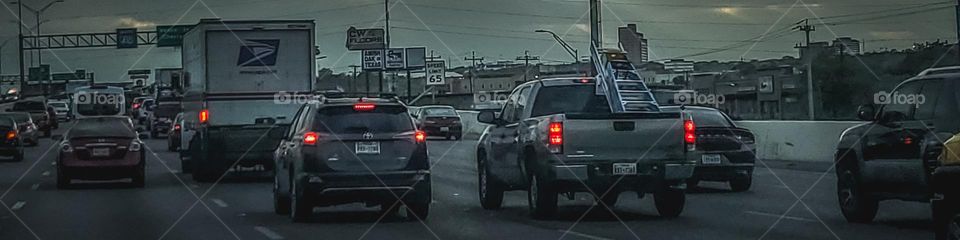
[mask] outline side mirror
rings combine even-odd
[[[498,123],[499,122],[495,112],[489,111],[483,111],[479,113],[477,117],[477,121],[481,123],[488,124],[497,125]]]
[[[876,117],[876,110],[873,104],[864,104],[858,107],[857,114],[858,118],[864,121],[874,121]]]

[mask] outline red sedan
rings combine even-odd
[[[57,188],[68,188],[74,179],[87,180],[111,180],[127,178],[131,178],[131,184],[137,187],[143,187],[145,180],[145,156],[142,143],[133,127],[132,121],[126,117],[105,116],[94,118],[81,119],[70,131],[66,133],[60,145],[57,169]]]

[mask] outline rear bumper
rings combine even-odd
[[[69,175],[70,178],[90,180],[106,180],[131,177],[137,175],[143,167],[144,161],[141,151],[136,153],[128,153],[125,157],[118,159],[90,160],[82,160],[76,159],[61,153],[57,166],[58,170]]]
[[[425,125],[420,128],[429,136],[445,136],[449,134],[455,135],[462,133],[462,125]],[[445,132],[443,128],[448,128]]]
[[[389,202],[396,201],[398,197],[409,199],[418,197],[429,196],[431,190],[430,173],[429,169],[428,170],[380,172],[375,174],[363,173],[308,173],[300,174],[296,179],[297,183],[303,187],[303,193],[311,202],[321,205],[331,205],[355,202]]]
[[[274,168],[273,152],[260,151],[256,152],[225,152],[212,150],[207,153],[206,161],[202,163],[198,162],[198,164],[205,164],[216,169],[222,169],[226,170],[235,164],[235,167],[241,171],[268,171],[272,172]]]
[[[756,156],[752,150],[742,150],[740,151],[714,151],[698,152],[694,154],[694,158],[697,162],[697,166],[693,178],[709,181],[727,181],[746,178],[750,176],[755,168]],[[704,163],[704,155],[719,155],[721,158],[719,163]]]
[[[695,168],[694,164],[673,163],[669,164],[637,164],[637,174],[625,175],[614,175],[612,171],[614,162],[604,162],[602,163],[574,164],[556,164],[547,166],[545,180],[565,191],[583,191],[592,190],[596,192],[611,189],[622,191],[655,192],[666,186],[678,186],[693,175]]]

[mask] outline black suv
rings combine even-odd
[[[422,219],[426,219],[432,199],[429,161],[427,153],[426,134],[416,128],[406,106],[396,100],[385,98],[362,98],[329,98],[320,103],[308,103],[300,109],[275,153],[275,180],[274,188],[275,210],[277,214],[289,214],[294,221],[298,222],[307,220],[314,207],[359,202],[380,206],[385,213],[398,209],[401,203],[408,209],[407,216]]]
[[[945,141],[960,131],[960,74],[941,74],[917,77],[904,81],[891,93],[880,92],[874,97],[879,106],[863,105],[858,111],[859,118],[868,122],[848,129],[842,133],[835,156],[838,197],[843,215],[849,222],[871,222],[878,211],[878,201],[892,199],[925,202],[932,200],[933,192],[930,187],[932,173],[939,165],[937,160],[941,153]]]

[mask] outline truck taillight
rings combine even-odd
[[[206,109],[204,109],[199,112],[199,120],[201,124],[206,124],[209,118],[209,111]]]
[[[563,122],[551,122],[548,127],[548,147],[552,153],[562,153],[563,137]]]
[[[693,120],[689,120],[684,120],[683,124],[684,134],[684,141],[687,145],[688,150],[692,151],[695,150],[695,146],[697,137],[696,134],[696,126]]]
[[[311,145],[309,146],[315,145],[319,138],[319,135],[315,132],[308,132],[304,134],[303,139],[303,144],[306,145]]]
[[[175,124],[173,128],[175,131],[179,131],[181,129],[181,125],[179,124]]]
[[[425,132],[423,131],[417,130],[415,133],[414,137],[416,142],[418,143],[422,143],[426,142],[427,136]]]

